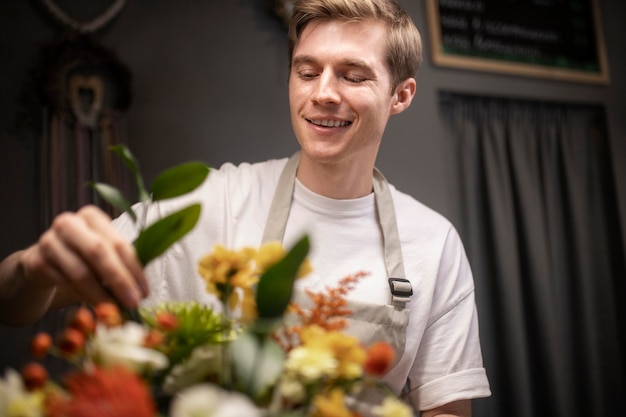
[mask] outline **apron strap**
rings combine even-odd
[[[384,256],[391,296],[390,304],[403,309],[413,294],[411,283],[405,277],[401,247],[394,206],[387,181],[379,170],[374,167],[373,180],[373,186],[379,221],[383,236]],[[282,171],[273,198],[261,243],[266,243],[270,241],[277,241],[282,242],[286,228],[294,190],[296,174],[300,156],[300,152],[296,152],[290,157]]]

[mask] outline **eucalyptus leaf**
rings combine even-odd
[[[117,154],[118,154],[131,173],[134,179],[137,189],[139,196],[139,201],[144,201],[148,200],[149,196],[144,184],[143,178],[141,174],[139,169],[139,165],[135,157],[127,147],[123,145],[114,145],[109,148]]]
[[[240,389],[245,391],[250,395],[250,381],[255,370],[256,364],[256,360],[259,350],[258,339],[247,331],[237,336],[235,340],[230,343],[229,347],[232,358],[232,363],[236,384]]]
[[[283,371],[286,358],[285,352],[277,342],[269,337],[261,338],[260,347],[260,355],[258,356],[253,388],[256,397],[264,394],[267,389],[276,383],[280,375]]]
[[[301,240],[297,242],[291,250],[287,253],[283,259],[272,266],[261,276],[257,287],[256,296],[256,300],[258,312],[260,318],[276,318],[282,316],[291,299],[293,291],[293,285],[297,275],[300,266],[305,259],[308,253],[310,245],[308,236],[304,236]]]
[[[235,378],[238,386],[253,398],[261,396],[277,381],[279,376],[283,369],[283,365],[285,360],[285,353],[281,347],[272,339],[268,337],[260,338],[249,332],[244,332],[237,337],[230,345]]]
[[[90,184],[103,199],[117,209],[123,212],[125,211],[128,212],[134,223],[137,219],[136,215],[127,199],[124,196],[121,191],[116,188],[104,183],[92,183]]]
[[[159,174],[152,184],[151,191],[153,201],[157,201],[180,196],[185,194],[197,188],[206,178],[209,173],[209,169],[205,164],[198,162],[188,162],[169,169]]]
[[[150,261],[159,256],[173,244],[193,229],[199,219],[201,208],[201,204],[193,204],[183,209],[173,213],[159,220],[142,231],[134,242],[138,258],[145,267]]]

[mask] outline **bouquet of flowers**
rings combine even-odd
[[[309,242],[306,236],[287,251],[278,243],[265,244],[259,248],[228,249],[220,245],[196,264],[200,277],[219,302],[217,308],[193,302],[169,302],[134,312],[124,312],[114,303],[77,307],[71,315],[66,328],[58,335],[36,334],[30,346],[35,359],[51,354],[63,357],[76,366],[62,381],[52,381],[44,367],[35,360],[19,371],[8,369],[0,380],[0,417],[154,417],[159,415],[177,417],[302,417],[309,416],[348,417],[368,414],[384,417],[410,417],[413,411],[393,395],[380,380],[394,362],[393,348],[384,341],[365,347],[355,338],[344,333],[350,313],[345,296],[364,273],[357,273],[340,281],[337,286],[318,293],[307,292],[313,306],[306,310],[291,301],[295,280],[311,271],[307,259]],[[147,227],[142,226],[135,243],[140,260],[145,264],[159,255],[195,226],[200,207],[190,206]],[[181,165],[158,176],[149,193],[144,190],[136,162],[128,150],[116,148],[133,173],[144,200],[170,198],[190,191],[204,180],[208,170],[195,163]],[[116,189],[103,184],[94,184],[103,197],[136,218],[130,206]],[[381,394],[382,401],[363,410],[362,401],[375,391]]]

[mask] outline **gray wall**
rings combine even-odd
[[[201,159],[215,166],[227,161],[255,161],[288,154],[296,148],[288,117],[286,43],[284,29],[264,9],[265,0],[131,0],[119,19],[99,37],[102,43],[115,51],[133,73],[133,104],[127,115],[130,146],[139,158],[148,179],[173,164],[193,159]],[[428,51],[429,39],[424,2],[416,0],[402,0],[403,4],[422,31],[427,51],[425,63],[418,77],[418,91],[412,107],[406,112],[393,118],[388,128],[378,163],[388,178],[400,188],[447,215],[452,216],[453,197],[448,193],[448,163],[437,113],[437,91],[441,89],[548,100],[601,103],[607,108],[622,215],[626,219],[626,124],[623,114],[626,104],[626,86],[622,74],[625,68],[626,35],[622,20],[626,15],[626,3],[620,0],[603,0],[601,9],[611,74],[610,86],[597,86],[433,67]],[[26,123],[16,103],[21,91],[28,81],[27,71],[33,66],[39,46],[55,37],[55,28],[33,6],[37,1],[0,1],[0,186],[2,190],[0,214],[0,256],[32,242],[38,234],[37,162],[35,152],[39,134],[22,127]],[[105,0],[57,0],[77,16],[89,17],[112,2]]]
[[[101,43],[115,50],[133,74],[133,104],[127,115],[130,146],[140,160],[148,179],[173,164],[193,159],[203,160],[215,166],[227,161],[255,161],[287,155],[297,148],[288,118],[286,44],[284,28],[264,10],[264,0],[132,0],[119,18],[100,37]],[[607,110],[622,218],[626,224],[626,85],[622,75],[626,67],[626,30],[624,26],[626,3],[622,0],[603,0],[601,10],[612,81],[607,87],[440,68],[433,66],[428,53],[418,80],[417,96],[411,108],[391,120],[380,155],[379,165],[392,183],[450,217],[455,200],[449,193],[449,166],[437,112],[437,92],[441,89],[524,98],[604,104]],[[51,40],[55,33],[52,26],[33,7],[35,1],[5,0],[0,3],[0,249],[0,256],[33,242],[38,234],[38,208],[36,147],[40,135],[30,130],[18,104],[20,93],[28,81],[27,71],[32,67],[40,45]],[[427,52],[429,47],[425,5],[420,0],[401,0],[423,33]],[[70,10],[85,13],[101,10],[112,2],[104,0],[56,0]]]

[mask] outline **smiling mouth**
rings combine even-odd
[[[353,122],[348,121],[332,120],[317,120],[307,119],[308,121],[309,122],[313,124],[318,126],[329,127],[344,127],[349,125]]]

